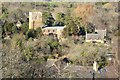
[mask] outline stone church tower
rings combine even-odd
[[[42,21],[42,13],[40,12],[29,12],[29,29],[35,29],[39,27],[42,27],[43,26]]]

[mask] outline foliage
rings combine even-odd
[[[29,27],[28,22],[27,22],[23,23],[23,24],[21,28],[22,33],[23,31],[23,34],[26,34],[27,30],[28,32]]]
[[[14,15],[15,13],[16,18],[14,19],[24,21],[26,20],[26,16],[24,14],[23,10],[19,8],[15,11]]]
[[[42,32],[41,28],[37,28],[36,30],[32,29],[29,29],[26,33],[26,39],[33,38],[40,38],[42,36]]]
[[[106,46],[100,43],[89,43],[75,44],[74,40],[72,39],[71,35],[76,36],[76,35],[85,35],[85,33],[86,29],[89,33],[94,32],[95,27],[99,29],[98,25],[101,28],[106,28],[110,29],[108,34],[110,34],[111,35],[106,36],[107,41],[112,39],[111,33],[112,34],[116,36],[120,35],[119,34],[118,28],[113,26],[117,26],[112,22],[116,22],[117,13],[115,13],[113,8],[109,9],[111,10],[105,11],[103,5],[107,3],[103,3],[97,4],[100,6],[94,6],[94,4],[90,5],[86,6],[83,5],[76,9],[77,14],[74,14],[71,18],[71,11],[73,12],[71,8],[75,6],[71,3],[62,3],[64,2],[58,3],[46,3],[42,2],[44,3],[37,4],[37,9],[41,9],[39,10],[43,12],[43,11],[48,10],[48,12],[43,13],[43,23],[47,26],[57,25],[61,26],[66,25],[66,28],[64,28],[63,33],[67,38],[60,42],[59,42],[54,38],[50,36],[42,36],[42,32],[41,28],[39,28],[35,30],[28,30],[28,21],[25,20],[28,18],[26,18],[22,9],[23,9],[21,5],[20,6],[21,9],[16,8],[11,11],[11,5],[10,8],[2,5],[2,9],[3,15],[2,13],[2,18],[9,18],[9,20],[6,20],[5,24],[4,24],[2,29],[2,33],[12,32],[11,39],[3,39],[2,48],[2,61],[3,77],[12,78],[26,77],[30,78],[57,77],[60,75],[66,77],[70,77],[70,76],[74,77],[79,76],[76,74],[80,72],[73,72],[62,70],[66,65],[60,61],[55,62],[57,63],[61,62],[61,64],[57,64],[58,68],[60,68],[60,72],[59,73],[55,66],[49,67],[49,68],[45,66],[50,65],[47,62],[48,58],[52,57],[53,60],[55,58],[55,60],[61,58],[61,56],[65,56],[73,62],[73,66],[77,66],[74,64],[85,66],[92,66],[92,65],[94,61],[98,61],[99,67],[100,68],[106,66],[107,62],[106,57],[104,57],[104,56],[106,52]],[[16,21],[18,18],[24,22],[21,28],[21,32],[24,33],[24,34],[17,33],[17,26],[16,28],[13,21]],[[56,7],[64,8],[60,11],[60,9],[57,10],[58,14],[57,15],[56,22],[54,19],[51,13],[50,12],[54,13],[55,6]],[[30,10],[34,8],[35,3],[23,3],[21,4],[24,4],[24,10],[25,12],[29,9],[25,9],[26,6],[30,6]],[[8,3],[3,3],[5,4],[12,5],[12,7],[21,3],[19,3],[12,4]],[[82,20],[88,25],[84,26],[83,25]],[[29,40],[24,40],[24,35],[26,36],[25,37]],[[37,39],[33,41],[32,37],[33,38],[37,38]],[[93,13],[89,15],[89,11],[90,13],[92,11]],[[84,36],[80,38],[84,41],[82,38],[86,37]],[[55,55],[58,54],[58,57],[55,57]],[[73,17],[77,15],[80,17]],[[63,9],[66,9],[64,13]],[[103,25],[100,24],[99,25],[100,21]],[[62,71],[64,75],[61,74]],[[94,9],[92,9],[92,5]],[[109,24],[108,25],[104,25],[105,24]],[[110,27],[106,26],[111,26],[111,29]],[[62,65],[63,67],[59,66]],[[96,24],[96,26],[93,25]],[[114,3],[109,3],[112,4]],[[113,5],[112,6],[115,8]]]
[[[37,37],[36,36],[36,31],[33,29],[31,29],[27,31],[26,34],[26,39],[33,38]]]
[[[16,43],[21,51],[23,51],[25,47],[22,39],[18,39],[18,41]]]
[[[80,45],[76,45],[72,47],[71,48],[68,55],[68,58],[73,61],[74,64],[83,65],[92,65],[95,59],[96,60],[100,59],[100,57],[104,55],[106,53],[106,49],[103,47],[106,47],[101,44],[95,44],[91,43],[87,44],[89,43],[84,43],[83,45],[82,43],[80,47]]]
[[[2,36],[3,30],[2,32],[2,27],[0,25],[0,39],[1,41],[3,34]]]
[[[38,38],[42,36],[42,29],[40,27],[35,30],[36,32],[36,37]]]
[[[9,34],[10,34],[14,31],[12,31],[14,24],[12,23],[7,22],[9,21],[5,21],[5,23],[1,26],[3,26],[2,29],[2,36],[3,38]]]
[[[8,14],[8,10],[3,4],[2,7],[2,14],[5,13],[3,14]]]
[[[59,42],[50,37],[47,42],[48,42],[48,44],[50,47],[51,52],[52,52],[56,49],[58,48],[59,44]]]
[[[59,43],[57,41],[53,41],[55,42],[50,43],[50,47],[54,48],[58,47]]]
[[[42,19],[44,20],[42,20],[44,25],[51,26],[53,25],[55,20],[54,19],[51,13],[49,12],[43,12]]]
[[[12,33],[17,33],[18,32],[18,28],[15,26],[13,26],[12,29]]]
[[[87,28],[87,32],[89,33],[93,33],[95,31],[95,27],[92,23],[88,23]]]
[[[44,54],[46,54],[46,55],[51,53],[50,50],[50,46],[48,44],[48,37],[46,36],[40,36],[42,37],[38,38],[38,40],[36,44],[36,50],[38,53],[41,52]]]
[[[63,33],[65,36],[66,37],[67,36],[74,35],[78,35],[79,31],[79,27],[77,26],[75,22],[72,18],[72,17],[67,16],[66,19],[66,28],[64,28]]]
[[[106,58],[107,57],[101,56],[98,62],[98,67],[99,65],[98,70],[99,70],[107,65],[107,61]]]
[[[80,29],[79,35],[85,35],[86,34],[85,29],[84,27],[80,27],[79,29]]]
[[[76,17],[74,18],[75,22],[75,23],[78,28],[79,33],[77,34],[81,35],[85,35],[86,31],[85,30],[85,26],[82,25],[81,18],[80,17]]]
[[[7,32],[12,32],[12,27],[15,25],[12,23],[10,23],[6,21],[3,27],[4,31]]]
[[[28,61],[32,59],[34,54],[33,48],[31,47],[26,47],[23,53],[23,55],[24,55],[26,60]]]
[[[60,26],[64,26],[65,24],[65,14],[63,13],[58,13],[57,16],[57,18],[54,24],[55,25]]]
[[[108,3],[109,2],[99,2],[95,3],[95,5],[104,5]]]
[[[4,18],[7,18],[9,13],[7,8],[2,4],[2,15],[3,13],[2,17]]]

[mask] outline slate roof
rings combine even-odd
[[[64,26],[44,26],[41,28],[46,29],[64,29],[66,27]]]
[[[87,33],[86,36],[86,40],[104,40],[104,38],[106,35],[106,30],[95,30],[96,33]]]
[[[98,34],[87,34],[87,35],[86,39],[89,40],[102,40],[102,37]]]

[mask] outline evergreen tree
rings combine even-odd
[[[54,24],[58,26],[64,26],[65,24],[65,14],[63,13],[58,13],[57,16],[57,18]]]
[[[42,20],[44,25],[51,26],[53,25],[55,20],[54,19],[51,13],[49,12],[43,12],[42,18],[43,17],[42,19],[44,20]]]
[[[79,27],[77,26],[75,22],[72,18],[73,17],[67,16],[66,19],[65,23],[66,21],[66,28],[64,28],[63,33],[65,36],[65,37],[73,35],[78,35],[79,31]]]

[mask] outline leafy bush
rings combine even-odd
[[[36,37],[38,38],[42,36],[42,29],[40,27],[36,29]]]
[[[55,42],[50,43],[50,45],[53,49],[54,48],[58,47],[59,43],[57,41],[53,41]]]
[[[18,32],[18,28],[15,26],[13,26],[12,29],[12,33],[17,33]]]
[[[23,53],[24,56],[27,61],[31,60],[33,58],[34,52],[33,48],[31,47],[26,47]]]
[[[49,12],[44,12],[42,16],[42,20],[43,18],[42,22],[43,20],[44,25],[51,26],[53,25],[55,20],[54,19],[51,13]]]
[[[29,27],[28,22],[27,22],[23,23],[23,24],[21,28],[22,33],[23,31],[23,34],[26,34],[27,30],[28,32]]]
[[[64,26],[65,24],[65,14],[63,13],[58,13],[57,16],[57,18],[55,22],[54,21],[54,25],[60,26]]]
[[[3,27],[4,31],[7,32],[12,32],[12,27],[15,25],[12,23],[10,23],[6,21]]]
[[[33,38],[37,37],[36,36],[36,34],[35,30],[31,29],[27,31],[26,34],[26,39]]]

